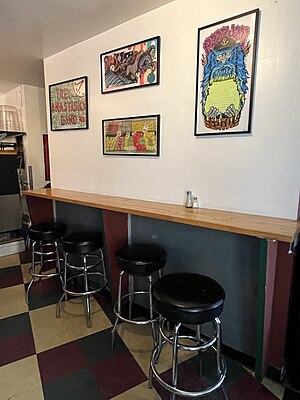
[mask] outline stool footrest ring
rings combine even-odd
[[[86,265],[86,269],[89,270],[92,268],[94,268],[97,266],[101,265],[103,262],[103,256],[93,255],[85,255],[85,256],[86,260],[95,259],[97,260],[92,264]],[[71,269],[72,270],[83,270],[83,267],[72,264],[71,264],[68,262],[66,262],[67,267]],[[84,255],[73,255],[73,257],[76,257],[80,259],[81,261],[84,256]],[[90,272],[89,273],[90,275]]]
[[[150,367],[156,379],[164,388],[168,390],[172,393],[187,397],[201,397],[210,394],[221,386],[225,378],[227,370],[226,364],[223,355],[221,355],[221,373],[218,381],[213,385],[203,390],[199,391],[186,391],[173,386],[169,384],[162,379],[157,371],[156,367],[156,363],[157,355],[159,349],[155,348],[152,353],[150,364]],[[211,347],[216,351],[215,345]],[[167,342],[163,343],[164,344]]]
[[[104,279],[104,281],[102,285],[97,287],[96,289],[82,292],[78,291],[75,292],[68,289],[67,288],[67,283],[73,281],[75,277],[76,278],[83,276],[84,276],[84,273],[80,273],[82,274],[77,274],[76,276],[72,276],[69,278],[67,280],[65,285],[63,285],[63,289],[64,293],[74,296],[87,296],[95,294],[99,292],[104,289],[107,285],[108,283],[108,279]],[[101,273],[97,271],[93,271],[95,272],[89,272],[89,276],[93,275],[96,276],[100,276],[104,278],[104,275]]]
[[[38,278],[46,279],[58,276],[61,276],[61,273],[59,272],[48,274],[48,273],[46,274],[42,274],[34,273],[30,270],[28,273],[33,277]]]
[[[201,338],[201,343],[203,344],[193,345],[185,345],[181,343],[178,341],[177,347],[181,350],[190,351],[204,351],[209,348],[216,342],[217,338],[216,324],[215,321],[212,321],[214,326],[214,335],[206,341]],[[167,342],[172,345],[173,343],[173,336],[167,336],[165,332],[164,326],[167,321],[165,317],[164,319],[163,317],[161,326],[159,326],[159,329],[160,333],[165,340]],[[192,335],[180,335],[178,339],[188,339],[194,341],[196,344],[198,341],[196,337]]]
[[[139,325],[146,325],[151,324],[158,320],[159,317],[158,316],[154,318],[150,318],[146,320],[135,320],[129,319],[121,315],[121,312],[118,312],[118,303],[116,303],[113,308],[115,315],[124,322],[129,323],[133,323]],[[133,296],[141,294],[145,294],[149,295],[149,291],[143,290],[139,291],[136,291],[127,293],[121,297],[121,301],[122,301],[126,298],[128,298],[131,296]]]
[[[34,272],[32,266],[28,272],[31,276],[35,278],[39,278],[46,279],[62,275],[62,273],[58,271],[58,272],[49,273],[48,274],[46,270],[43,274],[42,272],[43,268],[41,268],[40,273]],[[50,259],[48,260],[44,260],[43,263],[44,264],[51,262],[57,262],[57,259]],[[40,262],[36,262],[34,266],[35,269],[38,265],[42,265],[41,264]],[[59,262],[63,262],[63,259],[59,259]],[[53,270],[55,268],[57,268],[53,266]],[[52,252],[51,254],[53,254]]]

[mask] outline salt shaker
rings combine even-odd
[[[194,207],[193,206],[193,199],[192,192],[188,190],[186,193],[186,198],[185,207],[190,208]]]
[[[199,208],[199,201],[197,196],[193,196],[192,205],[193,208]]]

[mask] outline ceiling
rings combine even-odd
[[[0,0],[0,95],[22,84],[44,87],[43,67],[43,59],[48,57],[73,45],[110,29],[122,23],[168,3],[174,0]]]

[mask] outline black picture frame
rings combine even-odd
[[[127,90],[147,87],[160,84],[160,37],[156,36],[151,38],[143,40],[100,54],[101,93],[105,94],[123,90]]]
[[[118,118],[106,119],[102,120],[102,143],[103,155],[124,156],[142,156],[159,157],[160,153],[160,114],[154,114],[152,115],[148,115]]]
[[[203,27],[198,29],[197,52],[196,92],[195,101],[195,113],[194,136],[199,137],[203,136],[241,134],[247,134],[251,133],[252,112],[254,84],[256,64],[257,42],[259,15],[259,9],[255,9]]]
[[[76,78],[49,85],[49,98],[51,131],[58,131],[84,129],[89,129],[88,106],[88,77],[86,76]]]

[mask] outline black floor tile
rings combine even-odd
[[[20,263],[22,264],[26,264],[31,262],[31,250],[26,250],[24,251],[19,253]]]
[[[65,376],[53,382],[49,383],[43,385],[44,395],[45,400],[64,400],[68,399],[77,400],[99,400],[103,399],[100,389],[101,390],[96,381],[96,379],[93,373],[87,369],[83,369],[67,376]]]
[[[283,399],[284,400],[300,400],[300,393],[298,393],[288,388],[285,389],[285,393]]]

